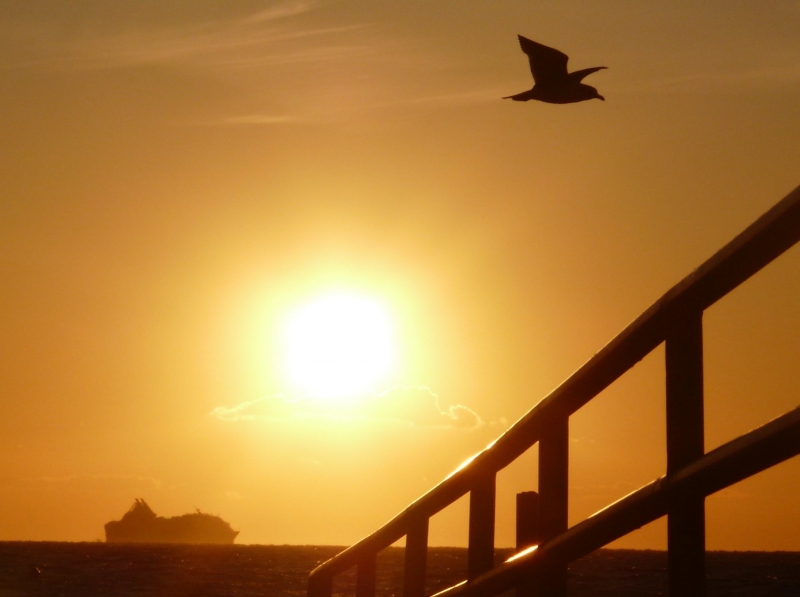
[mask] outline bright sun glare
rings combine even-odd
[[[315,397],[338,399],[352,396],[369,388],[386,377],[395,363],[395,351],[392,322],[387,310],[377,301],[366,296],[354,293],[338,292],[324,295],[296,309],[289,317],[284,330],[285,356],[288,376],[297,388]]]

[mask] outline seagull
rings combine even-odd
[[[534,85],[530,90],[502,98],[517,101],[537,100],[549,103],[562,104],[580,102],[596,98],[604,101],[604,97],[600,95],[594,87],[582,83],[583,79],[590,74],[607,67],[603,66],[584,69],[569,73],[567,71],[568,56],[560,51],[533,41],[518,34],[520,46],[523,52],[528,56],[531,70],[534,80]]]

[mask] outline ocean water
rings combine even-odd
[[[313,568],[339,551],[342,547],[320,546],[270,546],[248,545],[216,546],[178,545],[127,545],[96,543],[0,542],[0,597],[245,597],[292,597],[305,595],[308,574]],[[657,551],[602,550],[573,563],[569,574],[569,596],[574,597],[622,597],[666,595],[666,553]],[[800,552],[709,552],[707,558],[708,597],[800,597]],[[429,552],[427,589],[428,595],[464,579],[466,568],[466,550],[462,548],[431,548]],[[378,561],[378,596],[401,596],[403,548],[390,548],[380,553]],[[337,577],[334,590],[337,595],[354,595],[354,573]],[[498,561],[508,556],[508,550],[498,550]]]

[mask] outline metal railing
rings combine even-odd
[[[567,564],[662,516],[667,515],[669,594],[674,597],[704,596],[705,589],[705,497],[800,453],[800,407],[706,454],[704,450],[702,317],[704,310],[742,283],[800,240],[800,186],[656,302],[591,359],[490,445],[379,529],[316,568],[309,576],[308,597],[331,597],[334,576],[357,566],[356,597],[374,597],[377,553],[406,536],[403,597],[424,597],[429,518],[469,492],[468,579],[438,594],[444,596],[493,595],[516,587],[518,595],[565,597]],[[568,529],[568,422],[573,414],[663,342],[665,346],[666,377],[667,474]],[[493,567],[494,545],[496,474],[539,441],[539,448],[537,544],[520,552],[498,566]]]

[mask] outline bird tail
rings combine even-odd
[[[530,90],[523,92],[513,95],[509,96],[505,96],[501,99],[511,99],[515,101],[527,101],[532,98],[530,96],[531,91]]]

